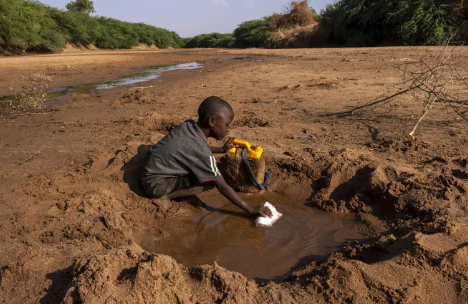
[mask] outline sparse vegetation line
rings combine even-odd
[[[235,47],[237,48],[254,47],[278,47],[287,46],[287,42],[283,40],[282,32],[299,27],[306,27],[316,24],[315,17],[317,16],[314,10],[309,7],[308,1],[292,1],[284,10],[282,13],[276,13],[270,16],[260,19],[252,20],[241,23],[231,34],[223,34],[215,33],[198,35],[192,38],[185,38],[185,48]]]
[[[466,41],[468,37],[468,1],[458,0],[398,0],[394,1],[382,0],[336,0],[318,14],[309,5],[308,1],[292,1],[282,13],[271,15],[258,20],[252,20],[244,22],[231,34],[220,34],[216,33],[201,35],[192,38],[186,39],[186,47],[268,47],[272,48],[289,47],[310,47],[322,45],[365,46],[374,46],[383,44],[402,45],[443,45],[446,40],[453,36],[452,41]]]

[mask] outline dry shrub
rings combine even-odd
[[[275,13],[270,17],[270,25],[271,29],[276,30],[287,28],[288,28],[292,25],[290,25],[288,15]]]
[[[292,1],[290,4],[290,20],[292,24],[297,25],[304,26],[309,25],[315,23],[315,20],[314,15],[310,8],[309,9],[308,1]]]
[[[270,18],[270,27],[273,31],[300,26],[307,26],[316,23],[313,11],[309,8],[308,1],[292,1],[285,9],[284,13],[280,14],[273,14]]]
[[[269,40],[269,46],[274,48],[289,47],[310,47],[310,41],[314,35],[316,31],[316,24],[305,26],[297,26],[289,28],[284,29],[280,29],[273,33]]]

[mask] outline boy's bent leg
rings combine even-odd
[[[180,189],[173,192],[165,196],[169,199],[172,199],[191,196],[196,195],[214,188],[214,184],[210,182],[202,184],[194,185],[188,188],[184,189]]]
[[[163,212],[166,211],[172,207],[172,203],[166,196],[174,187],[177,181],[177,178],[168,177],[162,176],[151,176],[142,179],[141,182],[143,188],[147,194],[151,199],[151,203],[161,209]]]
[[[206,183],[204,184],[194,185],[188,188],[184,189],[180,189],[173,192],[166,196],[170,199],[181,198],[185,198],[189,204],[199,208],[206,209],[207,207],[206,203],[201,200],[197,195],[198,194],[202,193],[202,192],[210,190],[214,188],[214,183]]]
[[[142,179],[141,182],[142,187],[150,198],[160,198],[166,195],[171,192],[177,182],[177,178],[172,177],[168,177],[155,175],[156,176],[149,176]]]
[[[162,198],[155,198],[151,199],[151,203],[156,206],[160,208],[163,212],[166,211],[172,207],[172,203],[171,203],[170,199],[169,199],[165,197],[160,197]]]
[[[193,205],[202,206],[206,205],[201,200],[195,197],[195,195],[212,189],[216,186],[211,182],[199,184],[195,177],[190,175],[179,177],[180,178],[157,176],[142,181],[143,187],[150,197],[152,197],[152,203],[162,209],[167,210],[173,205],[169,200],[185,197],[191,197],[187,200]]]

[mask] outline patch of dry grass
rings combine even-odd
[[[46,100],[47,95],[45,92],[37,91],[36,92],[30,93],[22,93],[19,101],[15,106],[16,109],[24,111],[28,110],[32,110],[36,111],[43,110],[46,108],[45,100]]]
[[[279,29],[279,30],[273,33],[269,40],[269,45],[276,48],[285,47],[309,47],[310,45],[309,41],[312,37],[316,29],[317,24],[313,24],[305,26],[297,26],[283,29]]]
[[[18,93],[19,97],[17,102],[10,102],[9,108],[19,111],[40,111],[46,109],[46,103],[45,103],[47,96],[46,92],[49,86],[49,83],[53,80],[52,77],[43,72],[37,72],[21,77],[20,79],[22,90]]]
[[[43,72],[36,72],[38,73],[34,73],[27,75],[23,77],[23,81],[26,81],[36,83],[48,83],[52,81],[52,77],[48,75]]]

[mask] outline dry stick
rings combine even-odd
[[[354,114],[355,111],[368,107],[385,102],[399,95],[404,94],[414,89],[420,88],[423,84],[419,84],[419,85],[413,87],[413,86],[409,88],[402,91],[400,91],[392,95],[376,101],[365,105],[356,107],[349,111],[334,113],[327,115],[328,116],[339,115]]]
[[[345,115],[349,114],[353,115],[355,111],[375,105],[382,103],[402,94],[404,94],[416,89],[421,89],[422,86],[426,86],[426,81],[435,77],[436,71],[442,67],[442,65],[450,58],[444,58],[446,51],[445,49],[444,53],[439,60],[437,65],[434,67],[430,67],[427,63],[423,61],[423,64],[428,68],[423,72],[419,75],[407,81],[412,83],[410,87],[404,90],[398,92],[392,95],[387,97],[365,105],[356,107],[351,110],[337,113],[333,113],[326,116],[339,115]]]
[[[459,109],[456,109],[456,107],[452,105],[449,105],[461,118],[467,121],[468,121],[468,118],[466,117],[465,116],[466,113],[462,113],[457,110]]]
[[[452,56],[455,49],[455,48],[452,50],[450,55],[446,59],[445,57],[448,48],[448,44],[452,38],[449,38],[448,42],[447,40],[447,45],[445,46],[443,54],[441,53],[440,52],[438,56],[440,56],[437,64],[433,67],[430,66],[422,59],[423,57],[415,48],[409,47],[414,50],[416,54],[420,57],[420,61],[419,62],[425,65],[427,69],[423,72],[421,72],[419,76],[415,78],[414,77],[415,81],[427,73],[430,72],[432,78],[436,75],[435,71],[445,65],[447,59],[448,61]],[[409,73],[413,74],[412,72]]]
[[[46,146],[44,146],[38,151],[37,151],[29,156],[28,158],[23,161],[24,162],[19,163],[19,167],[20,166],[28,161],[32,159],[37,155],[41,153],[42,151]]]
[[[420,89],[423,86],[425,86],[425,81],[427,81],[427,78],[433,78],[437,69],[440,68],[440,65],[443,60],[441,59],[436,67],[432,68],[429,67],[425,72],[423,72],[418,76],[410,80],[412,83],[410,87],[404,90],[398,92],[392,95],[367,104],[365,105],[356,107],[351,110],[343,112],[329,114],[326,116],[339,115],[344,115],[349,114],[353,115],[355,111],[375,105],[385,102],[395,97],[409,92],[416,89]],[[420,83],[417,86],[416,83]]]
[[[462,100],[446,99],[439,99],[435,102],[437,102],[449,104],[455,104],[464,105],[468,105],[468,100]]]
[[[422,72],[408,72],[412,75],[416,77],[411,78],[413,86],[418,81],[422,84],[427,87],[424,83],[430,79],[436,78],[436,83],[440,82],[439,81],[438,76],[439,76],[437,72],[438,70],[447,66],[447,61],[451,60],[455,51],[456,47],[452,48],[449,55],[447,55],[448,46],[450,42],[454,36],[452,35],[447,41],[443,53],[439,53],[439,59],[437,64],[433,67],[427,64],[425,60],[421,59],[423,58],[420,54],[416,49],[412,48],[420,58],[420,63],[426,66],[426,70]],[[424,79],[420,81],[419,80],[429,73]],[[406,67],[405,72],[406,74]]]
[[[21,116],[36,115],[43,115],[53,113],[51,112],[43,112],[39,113],[33,112],[25,112],[27,113],[13,114],[16,116]]]
[[[423,114],[419,119],[418,121],[409,135],[410,136],[414,139],[415,139],[414,135],[416,131],[420,124],[433,106],[433,105],[438,98],[439,95],[443,93],[443,92],[447,87],[450,82],[451,82],[451,77],[450,80],[446,82],[446,83],[439,93],[433,93],[436,95],[433,100],[426,105],[425,110]]]

